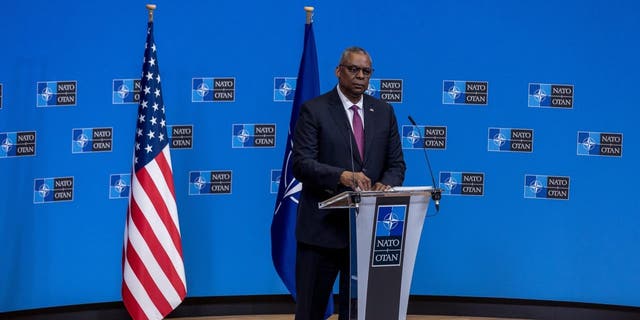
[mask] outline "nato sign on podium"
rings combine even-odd
[[[350,319],[373,320],[406,319],[408,301],[417,251],[428,205],[432,195],[438,191],[430,187],[397,187],[390,191],[382,191],[344,192],[318,204],[321,209],[349,208],[350,218],[351,254]]]

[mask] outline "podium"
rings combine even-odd
[[[406,320],[409,295],[417,251],[429,201],[435,189],[431,187],[397,187],[390,191],[344,192],[318,204],[320,209],[349,208],[351,244],[350,248],[351,260],[351,273],[349,319],[368,320]]]

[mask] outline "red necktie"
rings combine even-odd
[[[363,123],[358,111],[358,105],[354,105],[350,108],[353,112],[353,117],[352,124],[353,132],[358,149],[361,159],[364,159],[364,142]]]

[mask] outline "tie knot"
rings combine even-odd
[[[350,108],[352,111],[357,112],[359,108],[357,105],[352,105]]]

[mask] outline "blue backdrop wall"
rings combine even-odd
[[[393,103],[398,117],[408,167],[406,185],[431,185],[420,147],[426,138],[438,185],[446,190],[439,215],[427,219],[416,266],[411,294],[535,299],[640,306],[639,201],[635,190],[638,132],[634,123],[638,117],[635,79],[640,72],[639,51],[640,4],[633,0],[591,1],[381,1],[173,1],[159,0],[154,29],[173,145],[172,155],[189,297],[287,293],[271,264],[269,233],[275,199],[273,178],[281,167],[293,94],[280,86],[294,83],[302,48],[304,4],[317,7],[314,21],[322,92],[337,84],[333,72],[342,49],[355,44],[371,51],[375,69],[370,92]],[[121,255],[127,200],[123,197],[131,164],[136,112],[134,79],[140,76],[147,18],[144,1],[110,1],[105,5],[38,0],[29,2],[5,1],[0,4],[0,30],[4,30],[0,61],[0,170],[4,182],[0,189],[0,312],[25,309],[120,300]],[[189,178],[213,171],[231,171],[230,189],[204,195]],[[274,145],[254,146],[240,140],[233,128],[253,128],[260,124],[276,125]],[[50,202],[41,186],[61,177],[73,177],[73,188],[53,190],[59,197]],[[205,92],[199,84],[229,78],[233,86]],[[408,114],[419,122],[419,129],[409,127]]]

